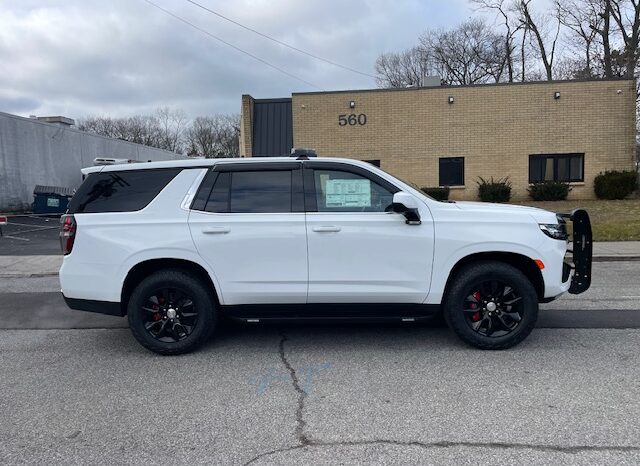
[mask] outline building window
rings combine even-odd
[[[377,167],[381,167],[381,164],[380,159],[372,159],[368,160],[363,160],[363,161],[371,164]]]
[[[573,154],[542,154],[530,155],[529,160],[529,183],[535,183],[549,181],[578,182],[584,181],[584,153],[575,153]]]
[[[464,186],[464,157],[443,157],[439,159],[439,186]]]

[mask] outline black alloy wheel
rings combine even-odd
[[[172,355],[187,353],[193,350],[209,339],[215,328],[217,320],[216,304],[214,298],[214,291],[204,278],[181,269],[168,269],[157,271],[142,280],[133,290],[127,304],[128,319],[132,333],[139,343],[148,349],[159,354]]]
[[[163,288],[154,291],[145,300],[142,306],[145,318],[144,327],[154,339],[164,342],[176,342],[186,339],[192,332],[198,320],[198,313],[193,301],[184,290],[176,288]]]
[[[513,286],[507,284],[500,280],[485,280],[471,287],[464,301],[463,309],[467,323],[473,331],[487,337],[502,337],[514,331],[522,321],[523,315],[522,297]]]
[[[517,345],[529,335],[535,326],[538,314],[538,294],[533,284],[522,271],[512,265],[497,261],[483,261],[464,266],[452,277],[443,302],[443,314],[449,327],[466,343],[477,348],[496,350],[504,349]]]

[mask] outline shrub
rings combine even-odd
[[[623,199],[632,193],[637,187],[637,173],[634,171],[607,171],[596,176],[594,182],[594,188],[596,196],[601,199]]]
[[[488,181],[481,177],[479,177],[479,181],[477,183],[479,187],[479,196],[482,201],[487,202],[494,202],[498,203],[503,202],[508,202],[511,197],[511,184],[507,177],[499,179],[494,181],[493,177]]]
[[[527,189],[531,198],[536,201],[554,201],[565,200],[572,189],[568,183],[560,181],[547,181],[534,184]]]
[[[421,190],[426,194],[434,199],[438,201],[444,201],[448,200],[450,192],[450,187],[422,187]]]

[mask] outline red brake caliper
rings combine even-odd
[[[152,317],[154,321],[157,321],[161,319],[161,315],[159,312],[155,312]],[[153,309],[157,311],[159,310],[159,306],[157,304],[153,304]],[[163,298],[160,298],[159,301],[162,305]]]
[[[471,317],[474,322],[476,322],[480,320],[481,319],[481,315],[479,311],[478,311],[474,313],[473,313]],[[478,302],[480,302],[481,298],[480,291],[475,291],[477,292],[472,293],[473,298]],[[475,309],[479,306],[478,305],[477,303],[470,303],[470,304],[471,309]]]

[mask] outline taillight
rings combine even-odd
[[[65,256],[71,253],[73,246],[76,232],[76,228],[77,224],[73,215],[63,215],[61,218],[60,242],[62,251]]]

